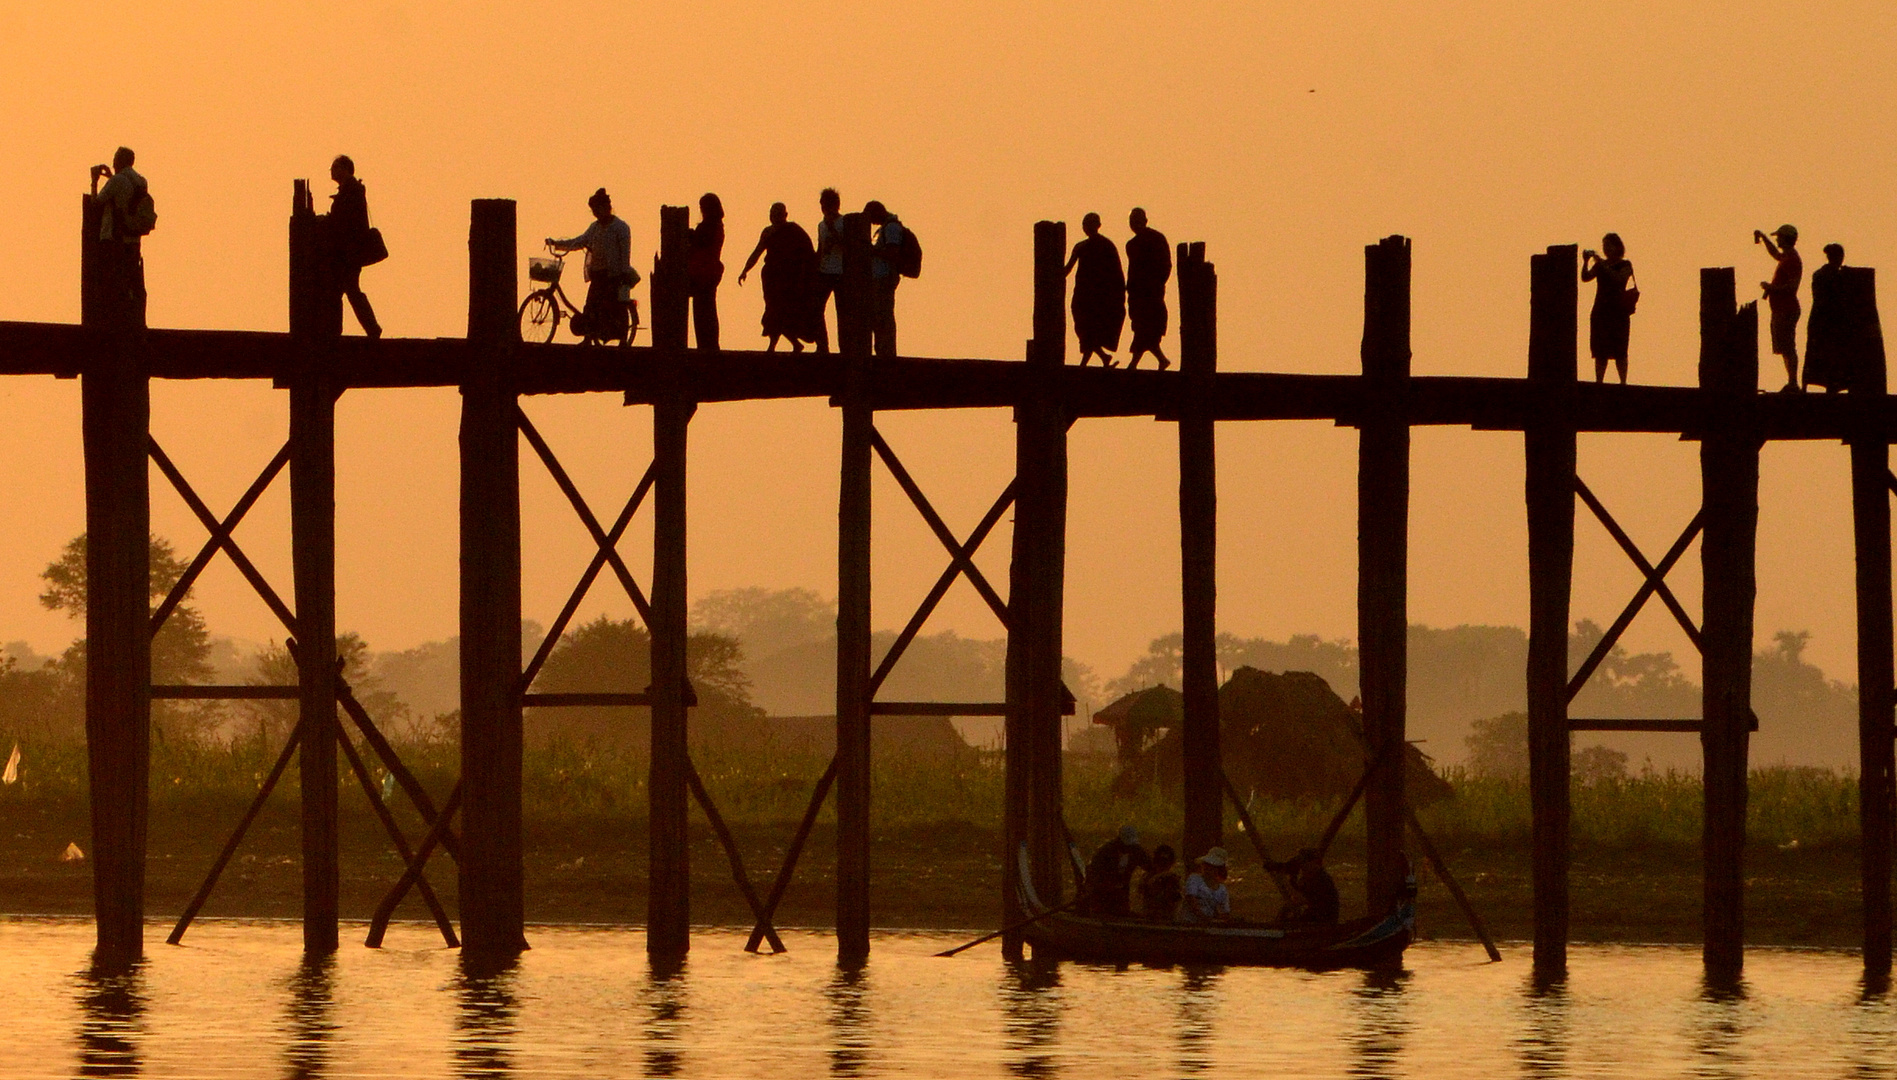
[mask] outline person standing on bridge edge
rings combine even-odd
[[[115,317],[130,329],[145,328],[147,299],[142,258],[142,237],[151,231],[156,219],[147,181],[133,169],[135,153],[123,145],[115,151],[112,166],[96,165],[91,168],[92,201],[103,205],[99,235],[106,264],[107,287]]]
[[[871,327],[873,338],[873,354],[878,357],[893,357],[897,355],[894,297],[901,279],[902,247],[907,239],[907,232],[896,215],[890,213],[880,201],[873,200],[867,203],[863,212],[868,221],[877,228],[871,251]]]
[[[812,300],[818,354],[830,353],[830,343],[825,311],[831,297],[836,294],[842,283],[844,241],[839,193],[833,188],[824,188],[819,199],[822,216],[817,225],[815,294]]]
[[[699,201],[701,220],[691,231],[687,267],[688,287],[697,350],[704,352],[717,352],[720,348],[716,294],[725,269],[721,260],[722,246],[725,240],[724,213],[719,196],[706,192]]]
[[[630,290],[637,277],[630,263],[631,238],[629,225],[613,213],[610,196],[602,186],[589,198],[588,204],[596,219],[580,236],[562,240],[549,237],[545,242],[554,250],[561,253],[582,249],[586,251],[584,274],[589,285],[583,311],[571,321],[570,328],[576,335],[593,342],[624,339],[629,330],[629,310]]]
[[[764,263],[761,274],[764,294],[763,334],[769,338],[766,352],[774,352],[780,337],[788,338],[793,352],[803,352],[803,342],[817,340],[811,325],[812,306],[809,300],[815,288],[815,253],[808,233],[799,225],[789,220],[785,203],[777,202],[769,208],[769,222],[740,272],[738,282],[741,287],[762,256]]]
[[[1169,314],[1166,302],[1166,287],[1173,273],[1173,256],[1168,240],[1163,234],[1149,227],[1146,211],[1136,207],[1129,213],[1129,224],[1133,234],[1126,243],[1126,305],[1132,332],[1128,370],[1136,368],[1143,355],[1151,352],[1163,372],[1172,364],[1164,353],[1161,343],[1168,330]]]
[[[338,155],[331,164],[330,175],[339,188],[332,196],[332,206],[328,215],[334,283],[342,296],[347,299],[365,335],[373,340],[383,335],[371,305],[360,285],[360,274],[365,265],[386,255],[386,250],[373,252],[365,185],[356,177],[353,160],[348,155]]]
[[[1777,263],[1773,278],[1760,284],[1770,310],[1771,349],[1782,358],[1786,369],[1787,381],[1781,392],[1799,392],[1796,328],[1802,309],[1797,295],[1803,276],[1802,259],[1795,249],[1799,230],[1786,223],[1769,235],[1755,229],[1754,242],[1762,245]]]
[[[1637,303],[1638,289],[1632,288],[1633,266],[1625,257],[1625,246],[1618,234],[1609,232],[1602,238],[1602,253],[1584,249],[1582,256],[1581,281],[1597,283],[1597,291],[1590,313],[1590,348],[1594,361],[1597,383],[1603,383],[1607,364],[1611,359],[1616,365],[1620,383],[1625,386],[1627,379],[1631,316]]]
[[[1824,246],[1826,264],[1815,270],[1811,280],[1812,309],[1807,320],[1806,350],[1803,384],[1808,391],[1813,385],[1825,387],[1827,393],[1835,393],[1849,385],[1854,365],[1851,303],[1844,290],[1843,271],[1844,247],[1834,243]]]
[[[1097,213],[1087,213],[1081,222],[1085,238],[1074,246],[1063,272],[1074,277],[1071,309],[1080,352],[1080,366],[1084,367],[1092,356],[1098,355],[1103,367],[1117,367],[1110,355],[1118,348],[1126,317],[1126,280],[1116,245],[1100,233],[1101,219]]]

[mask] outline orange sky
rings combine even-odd
[[[808,225],[820,186],[886,202],[927,240],[927,270],[898,297],[905,353],[1018,357],[1028,332],[1031,222],[1100,211],[1117,241],[1136,203],[1175,241],[1204,240],[1221,273],[1221,365],[1228,370],[1355,371],[1363,244],[1395,231],[1415,238],[1415,371],[1516,376],[1525,369],[1527,257],[1547,245],[1623,233],[1644,291],[1632,338],[1635,380],[1679,384],[1694,378],[1697,267],[1737,264],[1742,283],[1768,273],[1750,230],[1796,222],[1810,251],[1836,239],[1855,263],[1897,267],[1897,214],[1890,199],[1897,8],[1878,3],[1685,5],[1116,3],[699,3],[669,5],[400,3],[134,5],[110,16],[13,3],[0,44],[0,319],[77,318],[76,202],[90,164],[132,144],[162,217],[146,247],[153,325],[281,329],[285,324],[285,227],[292,178],[322,176],[333,153],[353,154],[394,257],[363,278],[391,335],[461,334],[468,199],[518,198],[522,241],[580,230],[588,192],[607,185],[643,253],[656,247],[657,206],[719,191],[730,214],[727,264],[741,260],[775,199]],[[338,409],[340,622],[385,649],[451,634],[455,625],[455,393],[353,392]],[[1354,637],[1354,433],[1311,423],[1221,429],[1220,619],[1233,633]],[[833,591],[836,419],[820,402],[706,407],[692,427],[691,592],[751,584]],[[1178,621],[1175,439],[1163,424],[1083,421],[1072,437],[1067,650],[1112,674]],[[1416,434],[1410,617],[1433,625],[1526,621],[1520,437],[1443,428]],[[1836,677],[1854,679],[1847,458],[1836,445],[1769,447],[1763,467],[1759,630],[1812,629],[1812,655]],[[76,384],[17,378],[0,384],[0,636],[55,650],[74,629],[36,606],[37,572],[83,524]],[[285,435],[285,396],[263,385],[155,385],[153,431],[218,509],[232,501]],[[970,527],[1009,475],[1013,439],[1004,412],[884,417],[881,427],[958,531]],[[1590,437],[1582,442],[1581,471],[1647,549],[1664,550],[1697,501],[1697,448],[1656,437]],[[603,516],[615,510],[649,455],[647,415],[603,397],[527,404]],[[591,547],[536,464],[525,465],[528,616],[549,620]],[[876,624],[898,626],[940,568],[939,551],[891,482],[878,477]],[[1608,622],[1638,581],[1604,535],[1582,523],[1574,614]],[[221,564],[198,592],[216,631],[263,639],[277,628]],[[238,535],[259,564],[287,591],[287,489],[276,489]],[[761,300],[731,269],[721,299],[727,344],[753,343]],[[190,551],[202,533],[154,476],[154,526]],[[933,624],[982,637],[1000,632],[964,587]],[[1635,625],[1631,644],[1684,651],[1685,641],[1657,607]],[[1698,558],[1688,557],[1674,586],[1696,608]],[[1005,526],[984,563],[1005,580]],[[649,518],[628,548],[649,559]],[[603,590],[588,611],[629,611]]]

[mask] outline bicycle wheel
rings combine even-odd
[[[550,290],[538,290],[528,295],[519,310],[520,337],[523,342],[536,343],[546,343],[552,341],[558,328],[562,312]]]

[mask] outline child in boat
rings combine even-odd
[[[1231,913],[1230,897],[1225,883],[1227,876],[1227,854],[1222,847],[1214,847],[1198,860],[1198,869],[1187,878],[1183,891],[1183,901],[1180,907],[1181,922],[1189,923],[1208,923],[1229,918]]]
[[[1151,865],[1140,883],[1141,912],[1146,919],[1162,922],[1171,922],[1175,917],[1182,894],[1179,872],[1175,869],[1176,855],[1170,844],[1160,844],[1153,851]]]

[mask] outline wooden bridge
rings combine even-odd
[[[1410,242],[1394,236],[1367,247],[1361,376],[1218,372],[1216,271],[1201,244],[1179,245],[1179,371],[1124,371],[1066,366],[1065,224],[1035,224],[1033,321],[1023,360],[871,357],[866,222],[852,217],[835,356],[687,351],[686,209],[661,208],[661,250],[651,278],[652,346],[626,349],[520,342],[514,203],[479,199],[471,205],[466,339],[342,339],[340,296],[327,278],[327,226],[299,181],[289,225],[290,332],[143,330],[106,296],[95,206],[84,204],[81,325],[0,323],[0,374],[49,374],[82,379],[89,571],[87,708],[98,956],[121,963],[142,954],[150,702],[154,698],[276,697],[300,701],[300,717],[263,789],[171,935],[182,936],[270,789],[296,759],[301,785],[305,948],[319,952],[338,947],[338,757],[352,770],[409,868],[378,910],[371,945],[406,891],[418,888],[447,939],[481,955],[506,956],[525,946],[521,808],[522,707],[637,704],[651,709],[649,952],[674,963],[690,948],[686,818],[695,797],[723,842],[758,923],[750,947],[777,940],[770,921],[820,808],[834,787],[838,828],[836,922],[840,962],[862,963],[871,948],[870,729],[876,714],[1000,715],[1006,717],[1005,850],[1027,845],[1040,896],[1062,895],[1061,718],[1073,705],[1060,680],[1069,426],[1087,417],[1152,416],[1179,426],[1186,852],[1220,843],[1225,793],[1217,717],[1215,424],[1317,418],[1359,429],[1359,635],[1366,756],[1368,904],[1394,904],[1408,868],[1401,746],[1404,742],[1410,430],[1422,424],[1524,432],[1531,610],[1528,668],[1537,971],[1558,978],[1567,966],[1570,731],[1663,729],[1701,735],[1705,766],[1705,960],[1711,976],[1735,979],[1743,963],[1742,896],[1759,449],[1766,439],[1837,439],[1851,444],[1857,554],[1865,973],[1886,978],[1892,946],[1893,669],[1889,445],[1897,429],[1897,400],[1887,394],[1880,339],[1860,385],[1845,395],[1758,395],[1757,311],[1737,303],[1732,269],[1702,270],[1699,387],[1620,387],[1577,384],[1577,249],[1564,245],[1533,256],[1527,378],[1431,377],[1410,371]],[[770,890],[756,890],[688,756],[686,481],[690,421],[701,404],[819,396],[841,411],[836,752]],[[335,651],[334,403],[344,390],[449,385],[462,390],[460,507],[461,777],[439,805],[413,777],[342,679]],[[290,395],[288,440],[233,509],[219,517],[148,434],[149,379],[267,379]],[[151,686],[148,642],[206,564],[221,551],[232,560],[294,638],[299,683],[280,687]],[[1017,475],[968,537],[953,534],[874,427],[879,410],[1013,408]],[[1575,471],[1582,432],[1655,432],[1700,441],[1704,498],[1678,542],[1655,563],[1634,545]],[[1696,722],[1570,718],[1568,704],[1641,607],[1658,595],[1704,656],[1704,713]],[[944,704],[878,701],[883,679],[958,575],[974,584],[1007,631],[1006,701]],[[637,490],[609,524],[586,504],[518,405],[520,395],[611,392],[653,407],[652,460],[626,463]],[[592,534],[599,550],[532,661],[522,668],[519,461],[523,435]],[[536,694],[532,682],[592,582],[607,572],[625,589],[650,629],[652,685],[642,694]],[[948,566],[882,662],[873,665],[870,621],[871,470],[880,457],[946,550]],[[1598,517],[1646,579],[1589,660],[1571,673],[1567,655],[1576,498]],[[148,458],[191,507],[210,535],[177,588],[154,613],[147,600]],[[294,580],[288,602],[243,555],[232,530],[286,465],[290,473]],[[1005,598],[975,567],[972,554],[1011,508],[1013,553]],[[615,548],[648,495],[653,505],[654,562],[644,587]],[[1702,537],[1704,618],[1694,621],[1665,583],[1695,537]],[[368,753],[392,773],[429,828],[405,837],[369,778]],[[426,867],[443,850],[459,872],[459,930],[428,885]],[[1005,859],[1001,917],[1016,915],[1016,859]]]

